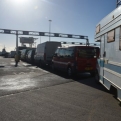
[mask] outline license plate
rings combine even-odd
[[[92,70],[94,68],[90,67],[86,67],[85,70]]]

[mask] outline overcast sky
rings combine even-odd
[[[96,24],[104,17],[116,8],[116,0],[0,0],[0,28],[5,29],[22,30],[33,31],[48,32],[49,30],[49,21],[47,20],[52,20],[51,25],[51,32],[58,33],[72,34],[79,35],[83,35],[88,36],[90,42],[94,42],[94,37]],[[14,49],[16,44],[16,35],[0,34],[0,52],[4,45],[5,45],[7,51],[10,51]],[[69,39],[59,38],[51,38],[51,41],[77,41],[84,42],[84,40]],[[49,38],[47,37],[41,37],[41,42],[44,42],[49,40]],[[39,39],[35,41],[38,43],[36,44],[40,43],[40,37],[35,37]]]

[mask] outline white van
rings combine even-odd
[[[42,65],[47,65],[45,64],[50,65],[52,61],[52,59],[56,49],[59,47],[61,47],[61,42],[49,41],[42,43],[37,45],[37,46],[34,58],[34,62],[37,64]]]

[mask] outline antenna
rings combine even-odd
[[[117,0],[116,4],[116,8],[120,6],[121,4],[121,0]]]

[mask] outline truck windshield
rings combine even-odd
[[[94,48],[80,48],[78,51],[78,57],[85,58],[89,58],[87,57],[93,58],[95,58],[93,57],[97,54],[96,53]]]

